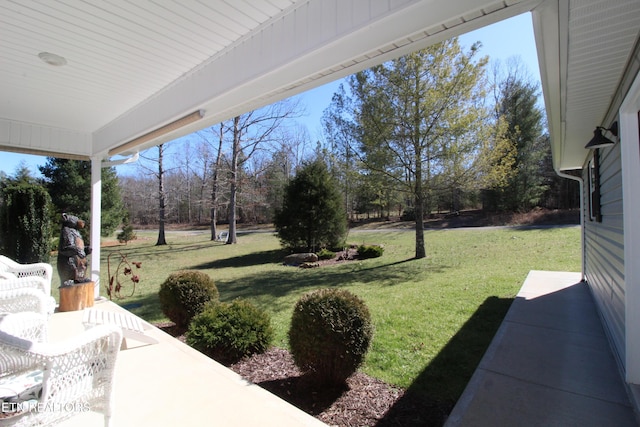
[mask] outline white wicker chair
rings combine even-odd
[[[0,255],[0,272],[7,272],[12,274],[19,278],[35,276],[41,277],[49,283],[49,295],[51,285],[53,270],[51,264],[43,263],[21,264],[16,262],[5,256]]]
[[[110,425],[112,411],[113,381],[116,358],[122,341],[122,333],[119,327],[108,325],[96,326],[65,342],[46,343],[46,316],[36,313],[0,314],[0,391],[4,390],[3,407],[19,410],[10,416],[0,419],[0,425],[25,426],[53,425],[80,412],[89,410],[104,413],[105,426]],[[10,385],[16,377],[25,378],[27,374],[40,379],[42,383],[32,382],[28,390],[14,390]],[[7,397],[7,387],[12,389],[11,397]]]
[[[51,314],[53,310],[51,303],[52,297],[47,296],[39,289],[24,287],[5,290],[0,286],[0,313],[9,313],[32,312],[40,313],[44,315]],[[55,300],[54,305],[55,308]]]
[[[51,295],[51,283],[42,277],[36,276],[15,277],[12,273],[2,272],[0,275],[0,292],[6,292],[17,291],[23,289],[30,289],[41,293],[46,302],[46,311],[49,315],[54,312],[56,305],[56,301]],[[1,308],[2,304],[0,302],[0,312],[17,312],[13,310],[4,310]],[[25,298],[32,299],[32,295],[25,295]],[[13,298],[19,295],[14,292]]]
[[[6,291],[24,288],[31,288],[40,290],[47,296],[48,300],[47,311],[52,314],[56,306],[56,301],[51,295],[52,266],[45,263],[20,264],[0,254],[0,291]]]

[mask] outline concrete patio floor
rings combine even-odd
[[[323,423],[256,385],[252,385],[230,370],[153,326],[145,322],[145,334],[158,340],[158,344],[146,344],[127,339],[127,348],[120,351],[116,365],[115,382],[115,398],[112,425],[116,427],[139,426],[272,426],[276,427],[299,426],[325,426]],[[49,326],[49,341],[59,341],[82,332],[82,311],[52,314]],[[84,412],[76,415],[59,425],[67,427],[104,426],[104,418],[100,413]],[[125,311],[117,305],[107,301],[96,302],[94,307],[104,310]]]
[[[447,420],[445,427],[472,426],[581,426],[639,426],[638,421],[599,318],[590,290],[577,273],[531,271],[464,392]],[[159,342],[149,345],[127,338],[127,348],[119,353],[116,370],[116,389],[113,426],[198,426],[205,425],[228,426],[321,426],[325,424],[257,386],[249,383],[235,373],[151,325],[145,322],[145,333]],[[50,341],[59,341],[81,332],[83,311],[53,314],[50,321]],[[79,414],[61,424],[66,427],[103,425],[102,414],[88,412]],[[122,308],[108,301],[99,301],[94,308],[124,312]]]
[[[639,426],[638,422],[603,328],[590,290],[577,273],[531,271],[488,349],[446,423],[445,427],[470,426],[581,426]]]

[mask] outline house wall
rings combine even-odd
[[[583,170],[585,198],[584,221],[585,232],[584,241],[586,253],[585,266],[585,277],[591,288],[605,323],[613,345],[614,351],[619,359],[620,366],[624,366],[625,354],[625,288],[624,265],[624,239],[622,187],[621,152],[620,143],[610,148],[595,150],[593,154],[599,156],[600,165],[599,169],[601,222],[594,218],[594,213],[590,207],[590,188],[589,163]]]
[[[625,290],[626,304],[625,308],[626,342],[626,350],[625,377],[628,383],[640,385],[640,326],[640,270],[640,228],[638,220],[640,215],[640,67],[640,41],[630,64],[631,72],[625,80],[623,86],[624,100],[619,109],[623,182],[625,245]],[[636,402],[637,408],[640,408],[640,393],[634,393],[637,397]]]

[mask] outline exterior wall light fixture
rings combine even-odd
[[[618,123],[616,120],[609,129],[598,126],[594,131],[594,135],[592,139],[586,144],[585,149],[593,149],[609,147],[615,145],[615,140],[610,139],[603,135],[603,131],[607,131],[611,133],[614,137],[618,137]]]

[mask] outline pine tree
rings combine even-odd
[[[286,187],[283,207],[276,212],[274,223],[276,230],[283,245],[292,249],[305,249],[309,251],[315,251],[322,248],[336,249],[342,246],[346,237],[347,223],[340,193],[336,182],[329,173],[326,164],[319,158],[305,165],[301,169]]]
[[[51,198],[44,188],[31,176],[27,168],[22,166],[13,178],[2,177],[0,188],[0,250],[9,257],[21,263],[49,262],[50,244],[51,235],[50,212]]]
[[[38,167],[45,179],[45,185],[55,207],[52,219],[55,225],[59,223],[59,215],[64,212],[71,213],[83,219],[87,226],[82,230],[90,231],[91,177],[91,163],[87,161],[82,161],[48,157],[45,165]],[[115,168],[101,168],[102,192],[101,235],[106,236],[111,235],[120,224],[124,210]]]
[[[514,157],[510,176],[506,185],[497,190],[499,197],[498,207],[512,211],[526,211],[538,205],[542,196],[547,189],[542,171],[545,158],[549,150],[549,145],[543,133],[543,111],[537,106],[538,98],[538,85],[527,79],[520,68],[519,64],[515,63],[511,65],[505,78],[498,83],[498,97],[496,105],[496,118],[498,122],[503,121],[507,128],[504,136],[513,148]]]
[[[117,234],[117,240],[121,243],[127,244],[128,242],[137,238],[137,236],[129,220],[129,215],[130,214],[126,213],[122,221],[122,231]]]

